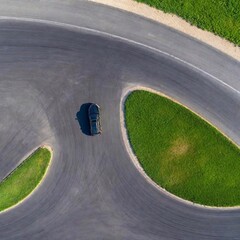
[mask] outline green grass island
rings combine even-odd
[[[50,150],[46,147],[40,147],[28,157],[13,171],[0,183],[0,211],[3,211],[17,204],[27,197],[39,184],[42,180],[46,172],[51,160],[52,154]]]
[[[183,199],[203,205],[221,207],[240,206],[240,149],[214,127],[198,116],[183,106],[163,96],[142,90],[136,90],[128,95],[124,107],[125,122],[127,129],[128,137],[133,151],[146,174],[156,183],[169,192]]]

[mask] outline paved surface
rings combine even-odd
[[[165,27],[131,14],[81,1],[20,1],[1,1],[0,16],[35,18],[71,24],[96,29],[131,39],[172,54],[204,70],[207,74],[178,60],[142,46],[98,33],[64,26],[56,26],[52,24],[7,20],[0,20],[0,176],[0,180],[23,159],[26,154],[41,143],[48,143],[54,148],[54,159],[46,179],[35,194],[13,210],[0,214],[0,239],[55,239],[59,240],[86,239],[108,240],[119,239],[143,240],[168,239],[240,239],[240,210],[214,210],[192,206],[170,198],[149,185],[134,166],[127,153],[121,135],[119,119],[119,106],[122,89],[132,84],[143,84],[162,91],[190,107],[218,126],[235,141],[239,144],[240,101],[239,97],[240,83],[240,64],[204,45]],[[83,133],[76,118],[82,104],[96,101],[102,108],[103,134],[99,137],[91,137]],[[226,86],[215,78],[217,78],[229,85]],[[213,79],[209,74],[215,75]]]

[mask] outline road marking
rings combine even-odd
[[[29,22],[42,23],[50,25],[56,25],[54,26],[64,27],[68,28],[85,30],[86,31],[91,32],[110,37],[116,39],[120,40],[133,44],[152,50],[174,59],[180,62],[185,64],[190,67],[204,74],[205,75],[210,77],[218,82],[224,86],[229,88],[238,94],[240,94],[240,91],[236,89],[222,80],[205,71],[198,67],[192,64],[173,55],[166,52],[139,42],[123,37],[113,34],[95,29],[75,25],[66,23],[58,22],[50,20],[46,20],[30,18],[18,17],[0,16],[0,20],[12,20]]]

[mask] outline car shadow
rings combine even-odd
[[[90,136],[91,135],[90,132],[90,128],[88,114],[88,109],[91,104],[92,103],[85,103],[81,105],[79,112],[76,113],[76,120],[78,120],[80,127],[81,130],[83,134]]]

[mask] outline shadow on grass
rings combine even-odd
[[[90,128],[88,114],[88,109],[91,104],[92,103],[85,103],[81,105],[79,112],[77,112],[76,116],[76,120],[78,120],[80,127],[81,130],[83,134],[90,136],[91,135],[90,132]]]

